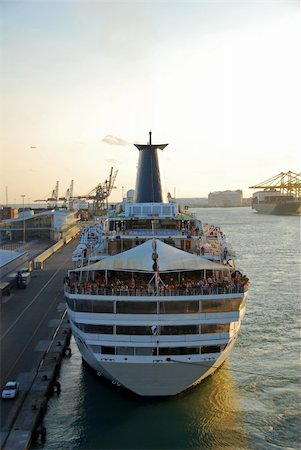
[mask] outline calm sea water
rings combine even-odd
[[[224,208],[205,209],[199,208],[192,210],[205,222],[213,222],[223,227],[225,234],[237,252],[240,266],[251,279],[250,294],[246,316],[236,345],[229,359],[222,368],[200,385],[176,397],[162,400],[147,400],[136,398],[113,386],[103,383],[83,365],[80,354],[72,340],[72,357],[63,361],[60,377],[62,391],[61,395],[50,400],[44,423],[47,429],[47,443],[34,446],[48,450],[129,449],[301,449],[300,426],[300,321],[300,217],[293,217],[260,215],[248,208]]]

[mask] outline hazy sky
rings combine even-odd
[[[300,172],[300,19],[299,0],[248,0],[143,1],[1,0],[1,90],[2,98],[0,203],[5,203],[7,186],[8,201],[21,203],[20,195],[25,194],[25,201],[48,197],[55,186],[56,180],[60,180],[60,195],[64,195],[73,178],[75,194],[83,195],[107,178],[111,167],[118,171],[115,190],[109,200],[120,201],[122,192],[135,187],[138,150],[127,142],[147,143],[149,129],[153,132],[153,143],[170,143],[162,153],[163,177],[165,189],[180,197],[205,197],[214,190],[242,189],[245,197],[252,195],[248,187],[284,171]]]

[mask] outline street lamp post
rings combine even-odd
[[[25,240],[25,214],[24,201],[25,195],[23,194],[21,195],[23,202],[23,243],[27,242]]]

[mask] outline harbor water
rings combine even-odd
[[[84,365],[75,344],[72,339],[72,356],[64,360],[60,373],[61,395],[50,399],[44,425],[47,429],[47,440],[45,444],[38,443],[32,448],[45,450],[134,449],[301,449],[300,421],[300,277],[301,273],[300,250],[300,217],[261,215],[245,207],[239,208],[199,208],[192,211],[205,222],[213,222],[222,227],[238,256],[238,265],[250,279],[250,294],[246,315],[236,344],[228,361],[213,375],[194,388],[172,398],[148,400],[136,397],[115,386],[102,381]]]

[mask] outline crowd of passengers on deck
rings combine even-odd
[[[79,272],[71,272],[69,277],[64,278],[66,290],[73,294],[112,295],[154,295],[155,293],[161,295],[187,295],[225,293],[243,292],[246,288],[248,284],[248,278],[239,271],[235,270],[228,274],[218,279],[212,274],[206,277],[198,278],[194,275],[177,277],[166,274],[160,276],[155,274],[150,277],[149,274],[135,274],[135,276],[130,276],[126,271],[122,274],[119,273],[105,277],[102,273],[95,273],[94,280],[79,280]]]

